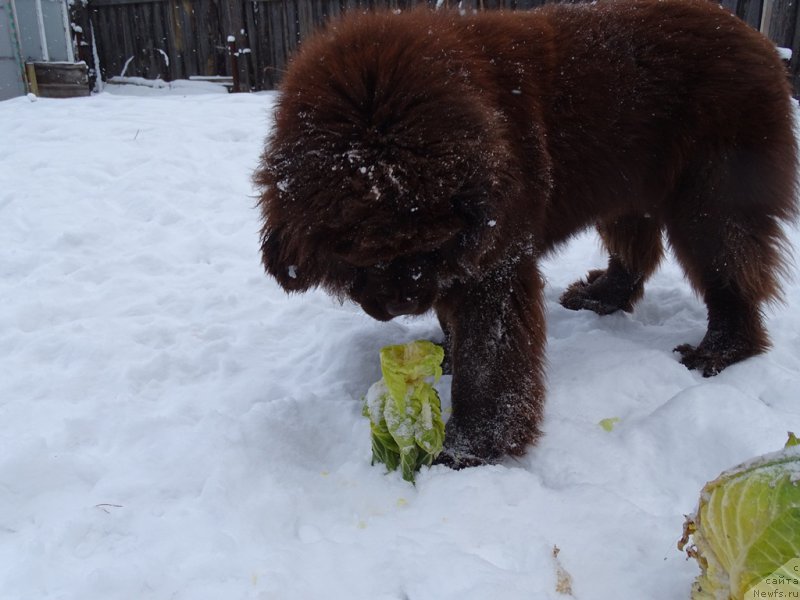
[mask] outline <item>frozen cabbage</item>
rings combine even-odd
[[[753,588],[765,585],[765,580],[785,589],[797,590],[800,598],[800,574],[782,571],[794,560],[800,558],[800,447],[792,434],[784,450],[756,458],[723,473],[704,487],[695,514],[687,517],[679,547],[700,564],[701,573],[693,585],[692,600],[737,600],[754,597]]]
[[[444,357],[444,350],[439,346],[428,341],[420,340],[401,345],[386,346],[380,352],[382,379],[371,386],[366,395],[363,413],[370,421],[372,439],[373,465],[377,462],[384,463],[390,471],[400,468],[404,479],[413,482],[415,473],[424,465],[430,465],[436,456],[441,452],[444,438],[444,427],[439,396],[433,386],[442,375],[441,363]]]

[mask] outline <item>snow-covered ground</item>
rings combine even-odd
[[[318,293],[289,297],[261,273],[258,250],[258,215],[249,178],[269,126],[272,95],[188,95],[175,89],[142,97],[106,93],[74,100],[16,99],[0,103],[0,599],[176,599],[537,600],[686,599],[697,568],[675,549],[685,514],[693,510],[702,484],[736,462],[782,447],[788,430],[800,431],[800,283],[787,285],[787,304],[767,312],[775,349],[707,379],[685,369],[670,350],[679,343],[700,341],[706,313],[673,261],[665,263],[632,316],[567,312],[555,302],[564,286],[605,260],[595,237],[587,233],[547,263],[549,392],[543,441],[521,460],[457,472],[441,467],[423,470],[414,486],[370,463],[369,424],[361,414],[361,397],[379,376],[378,349],[384,345],[440,335],[433,317],[381,324]],[[612,416],[621,419],[609,433],[597,423]],[[800,231],[791,230],[792,242],[800,248]]]

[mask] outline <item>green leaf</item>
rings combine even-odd
[[[616,423],[620,422],[621,419],[618,417],[612,417],[610,418],[606,418],[601,420],[598,424],[607,432],[611,432],[613,429]]]

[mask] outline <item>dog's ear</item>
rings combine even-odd
[[[262,231],[261,240],[262,262],[267,273],[274,277],[281,286],[288,292],[303,292],[318,284],[314,271],[309,261],[302,259],[301,245],[294,235],[281,227],[273,229],[267,226]]]

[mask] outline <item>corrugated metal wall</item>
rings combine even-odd
[[[13,14],[13,10],[10,2],[0,2],[0,101],[24,94],[26,90],[22,72],[22,68],[17,35],[16,24]]]

